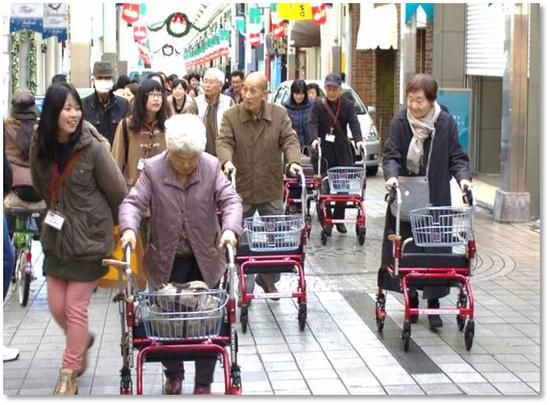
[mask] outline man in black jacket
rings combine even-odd
[[[116,128],[120,120],[126,116],[130,108],[128,101],[124,98],[113,94],[113,78],[114,74],[112,66],[109,62],[95,62],[93,69],[93,75],[92,82],[95,89],[94,93],[83,99],[83,110],[84,119],[93,124],[100,133],[112,144]]]
[[[326,160],[327,168],[322,167],[322,176],[326,176],[325,169],[339,166],[353,166],[354,159],[347,136],[347,126],[349,125],[353,139],[360,150],[363,145],[361,129],[354,107],[353,103],[342,96],[341,88],[342,82],[341,76],[335,73],[331,73],[326,76],[324,84],[326,97],[324,100],[319,99],[315,100],[310,112],[308,133],[309,142],[315,150],[320,141],[321,143],[323,160]],[[337,219],[345,219],[345,203],[337,203],[332,218]],[[339,233],[347,233],[344,223],[337,223],[336,227]],[[311,161],[316,168],[316,155]],[[327,193],[328,189],[322,192]]]

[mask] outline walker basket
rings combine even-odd
[[[138,293],[138,310],[148,338],[158,340],[201,339],[219,336],[221,331],[225,308],[228,301],[227,291],[220,289],[216,289],[203,292],[184,292],[169,294],[147,291]]]
[[[414,241],[417,246],[430,247],[442,247],[463,246],[473,239],[474,207],[452,207],[429,207],[412,210],[410,214],[411,225]]]
[[[245,219],[245,229],[248,234],[249,247],[251,251],[266,252],[272,252],[294,250],[299,248],[301,240],[301,232],[304,227],[304,220],[302,216],[296,215],[274,215],[272,216],[258,216]]]
[[[332,194],[348,194],[357,195],[361,194],[362,182],[363,175],[364,175],[362,167],[334,167],[327,170],[330,188]]]

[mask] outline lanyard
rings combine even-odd
[[[338,116],[341,111],[342,102],[342,98],[340,96],[337,102],[336,114],[335,115],[332,109],[329,105],[327,100],[325,99],[323,102],[325,108],[329,114],[332,123],[331,127],[333,128],[336,127],[337,123]]]
[[[58,179],[59,169],[57,161],[54,164],[54,168],[52,176],[52,180],[50,188],[51,198],[51,205],[55,206],[59,197],[62,188],[68,176],[74,167],[77,162],[84,153],[86,151],[87,147],[82,148],[72,155],[69,161],[61,174]]]

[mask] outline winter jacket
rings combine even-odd
[[[63,279],[81,281],[89,281],[99,278],[107,271],[101,267],[101,260],[111,255],[115,246],[113,227],[117,218],[119,206],[127,191],[124,180],[110,152],[108,143],[96,130],[92,125],[84,121],[81,135],[72,151],[72,155],[82,148],[86,148],[84,153],[76,163],[66,180],[59,194],[58,206],[52,207],[51,187],[55,161],[38,159],[37,154],[38,148],[36,135],[31,144],[30,157],[33,186],[39,196],[45,200],[48,209],[59,209],[66,218],[60,231],[48,225],[42,226],[41,241],[47,263],[55,263],[55,265],[47,265],[48,274]]]
[[[94,93],[86,97],[82,100],[83,108],[83,113],[84,119],[94,125],[100,134],[104,136],[109,142],[112,145],[118,123],[127,115],[130,109],[129,102],[124,98],[116,95],[112,92],[109,93],[109,100],[105,106],[99,100],[95,91]]]
[[[19,121],[13,118],[9,118],[4,121],[4,129],[5,151],[12,171],[13,179],[12,187],[23,186],[32,186],[32,182],[30,168],[30,164],[28,160],[23,159],[17,143],[17,133],[19,129]]]
[[[126,140],[124,136],[123,125],[122,120],[118,125],[113,142],[111,151],[119,168],[122,172],[129,188],[134,185],[141,172],[138,168],[139,161],[143,158],[150,158],[166,150],[165,131],[155,121],[150,128],[145,126],[137,133],[130,129],[131,117],[126,118],[127,136],[128,145],[126,145]]]
[[[219,136],[216,143],[216,153],[222,165],[229,160],[236,166],[236,188],[246,205],[265,203],[282,199],[283,193],[283,156],[286,163],[300,163],[301,156],[299,143],[296,133],[292,128],[291,122],[285,109],[281,106],[265,101],[262,106],[262,115],[260,120],[256,120],[241,104],[235,105],[224,114]]]
[[[300,146],[308,145],[308,129],[309,117],[312,105],[310,101],[306,98],[304,104],[300,105],[295,104],[289,102],[284,104],[292,123],[292,127],[296,132],[300,142]]]
[[[311,109],[309,121],[309,145],[316,139],[320,140],[323,160],[325,159],[329,169],[336,166],[350,166],[354,164],[353,156],[347,134],[347,126],[349,125],[354,142],[362,141],[362,137],[361,128],[352,102],[341,96],[341,109],[337,116],[338,125],[334,127],[333,133],[335,136],[335,142],[328,142],[325,134],[329,134],[333,123],[330,115],[322,104],[326,101],[319,99],[315,100]],[[337,107],[337,103],[328,102],[330,107],[336,117]]]
[[[130,229],[137,231],[146,212],[150,208],[150,241],[144,253],[144,268],[150,282],[155,288],[169,281],[182,230],[186,231],[193,254],[197,261],[204,280],[211,289],[219,282],[226,268],[225,250],[217,248],[222,230],[232,230],[237,236],[241,234],[242,210],[242,201],[221,170],[219,162],[216,158],[206,153],[200,155],[199,164],[189,177],[186,183],[182,183],[169,162],[169,152],[165,151],[161,154],[145,161],[145,169],[135,185],[120,206],[119,217],[119,225],[121,232]],[[224,228],[220,231],[217,213],[218,208],[222,210]]]

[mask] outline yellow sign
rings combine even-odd
[[[313,16],[310,3],[278,3],[277,6],[277,11],[278,15],[281,20],[312,20]]]

